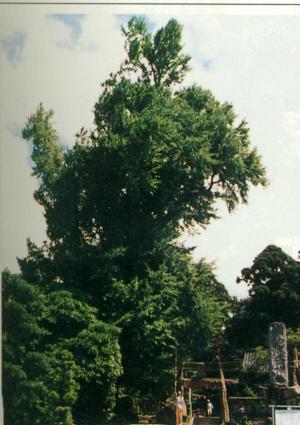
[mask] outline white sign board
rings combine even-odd
[[[299,425],[300,423],[300,410],[291,410],[293,409],[287,410],[276,410],[275,408],[275,424],[278,425]]]

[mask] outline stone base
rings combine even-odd
[[[282,393],[283,397],[285,400],[289,400],[295,398],[300,398],[300,385],[296,386],[284,388],[280,390]]]
[[[274,388],[269,388],[268,392],[267,393],[267,399],[272,400],[272,403],[277,404],[286,402],[293,399],[300,399],[300,386],[298,385],[299,386],[284,387],[278,386]]]

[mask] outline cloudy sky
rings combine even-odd
[[[43,212],[32,198],[37,184],[31,175],[30,148],[21,138],[21,130],[28,116],[35,111],[40,101],[55,111],[55,126],[58,131],[61,143],[71,146],[74,141],[74,135],[82,126],[91,127],[93,119],[92,110],[100,92],[100,85],[111,71],[116,70],[123,57],[123,42],[119,26],[134,14],[144,14],[153,32],[174,16],[183,26],[184,51],[192,56],[192,69],[186,80],[186,84],[196,83],[210,89],[219,100],[232,102],[240,119],[246,118],[251,130],[252,145],[257,147],[265,165],[270,185],[265,189],[251,189],[249,204],[240,206],[234,213],[228,214],[221,205],[220,218],[199,234],[185,239],[187,244],[196,246],[194,253],[195,258],[205,257],[216,264],[216,273],[232,294],[241,297],[247,295],[247,288],[234,283],[241,269],[251,264],[255,256],[269,244],[276,244],[296,258],[300,245],[300,165],[300,8],[276,7],[180,7],[76,6],[34,6],[0,5],[0,94],[1,98],[0,125],[0,162],[1,266],[17,272],[16,257],[26,256],[26,237],[39,244],[46,238]]]

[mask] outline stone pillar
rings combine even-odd
[[[289,383],[288,380],[288,358],[287,345],[286,328],[284,323],[279,322],[275,322],[269,325],[269,331],[268,340],[269,344],[269,368],[270,380],[271,384],[274,388],[283,387],[287,387]]]

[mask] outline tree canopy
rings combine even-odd
[[[250,148],[249,131],[245,121],[237,122],[232,105],[218,102],[211,92],[195,85],[185,88],[176,85],[184,76],[189,58],[181,53],[181,26],[173,19],[152,38],[148,33],[143,19],[133,17],[124,31],[128,57],[117,73],[104,83],[103,90],[95,107],[95,128],[90,131],[82,129],[73,148],[63,152],[57,143],[56,134],[50,123],[52,112],[46,112],[41,104],[36,114],[30,117],[23,132],[24,138],[32,142],[34,147],[32,156],[34,174],[41,178],[41,184],[35,196],[45,208],[48,236],[56,245],[73,242],[100,246],[106,249],[119,248],[133,252],[134,257],[142,253],[151,251],[162,239],[172,240],[177,237],[180,228],[195,224],[206,226],[216,215],[216,201],[223,200],[231,211],[240,201],[246,202],[250,185],[265,184],[264,169],[255,150]]]

